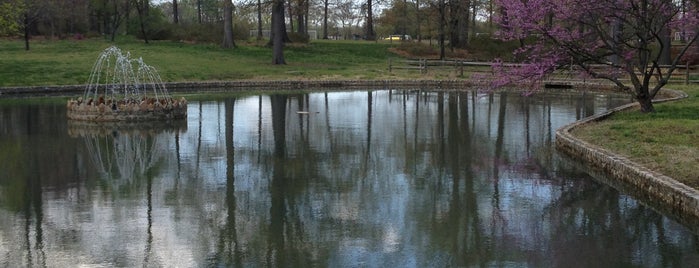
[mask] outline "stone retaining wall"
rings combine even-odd
[[[483,81],[471,80],[425,80],[417,79],[415,80],[278,80],[266,81],[248,80],[226,81],[188,82],[179,82],[163,83],[169,92],[193,93],[198,92],[231,92],[249,90],[299,90],[312,89],[335,90],[374,89],[426,89],[433,90],[466,89],[476,86],[483,85]],[[6,87],[0,89],[0,97],[60,96],[75,96],[83,94],[86,85],[69,85],[65,86]],[[589,82],[568,82],[574,88],[612,88],[609,83]]]
[[[196,92],[231,92],[249,90],[294,90],[317,89],[334,89],[338,90],[351,89],[459,89],[471,87],[476,84],[465,80],[283,80],[261,81],[239,80],[237,81],[217,81],[195,82],[179,82],[163,83],[169,92],[195,93]],[[72,96],[84,94],[85,85],[69,85],[67,86],[46,86],[24,87],[10,87],[0,88],[0,97],[50,96]]]
[[[643,195],[647,199],[653,200],[654,203],[667,207],[674,217],[679,217],[681,222],[699,222],[699,191],[683,184],[670,177],[651,170],[636,163],[622,156],[615,154],[597,146],[578,139],[570,133],[577,127],[590,122],[601,120],[618,111],[628,109],[638,104],[634,103],[615,108],[605,113],[589,117],[558,129],[556,133],[555,145],[558,150],[573,157],[578,161],[582,161],[625,184],[629,184],[638,189],[637,193]],[[672,91],[677,96],[659,101],[668,101],[680,99],[687,97],[685,93],[677,91]]]

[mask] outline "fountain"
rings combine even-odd
[[[128,52],[124,54],[119,48],[112,46],[102,52],[93,67],[87,86],[83,95],[77,99],[70,99],[67,104],[67,117],[72,120],[95,122],[108,122],[121,121],[130,122],[183,119],[186,115],[187,101],[183,98],[176,100],[170,96],[155,68],[144,63],[143,58],[131,59]]]

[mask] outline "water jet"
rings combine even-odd
[[[87,86],[82,96],[76,99],[72,99],[67,102],[67,118],[73,120],[99,122],[124,121],[134,122],[143,121],[156,121],[182,119],[186,117],[186,110],[187,102],[184,98],[176,99],[172,98],[168,92],[155,68],[144,63],[143,58],[132,59],[129,52],[123,53],[118,47],[112,46],[103,51],[99,56],[92,69]]]

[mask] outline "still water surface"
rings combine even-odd
[[[589,93],[543,94],[526,98],[513,93],[481,94],[474,92],[360,91],[262,96],[232,96],[209,101],[190,101],[186,123],[167,126],[149,125],[109,127],[78,125],[66,122],[64,104],[0,104],[0,266],[63,267],[159,267],[231,266],[236,267],[468,267],[472,266],[521,267],[695,267],[699,262],[699,238],[685,227],[657,213],[628,196],[594,180],[555,153],[553,147],[554,131],[560,126],[626,102],[625,98]]]

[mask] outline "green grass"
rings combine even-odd
[[[651,114],[642,114],[636,109],[629,110],[615,114],[607,119],[580,127],[574,130],[573,134],[587,141],[628,157],[632,160],[649,168],[660,172],[695,188],[699,188],[699,172],[695,172],[699,164],[699,86],[688,86],[670,85],[670,87],[682,90],[688,93],[689,97],[680,101],[664,103],[655,105],[656,112]]]
[[[15,86],[60,85],[85,84],[94,63],[100,53],[106,48],[113,45],[131,53],[132,58],[142,57],[146,63],[157,68],[164,82],[191,81],[206,81],[252,79],[268,80],[273,79],[382,79],[401,78],[395,74],[388,73],[387,62],[389,57],[396,57],[388,51],[390,44],[378,42],[354,41],[315,41],[305,45],[292,44],[286,47],[284,53],[287,65],[273,65],[271,49],[267,47],[249,44],[239,41],[238,48],[226,50],[211,44],[190,44],[168,41],[159,41],[147,44],[128,38],[113,44],[100,39],[47,41],[43,40],[31,40],[29,51],[25,51],[23,42],[19,40],[0,40],[0,87]]]

